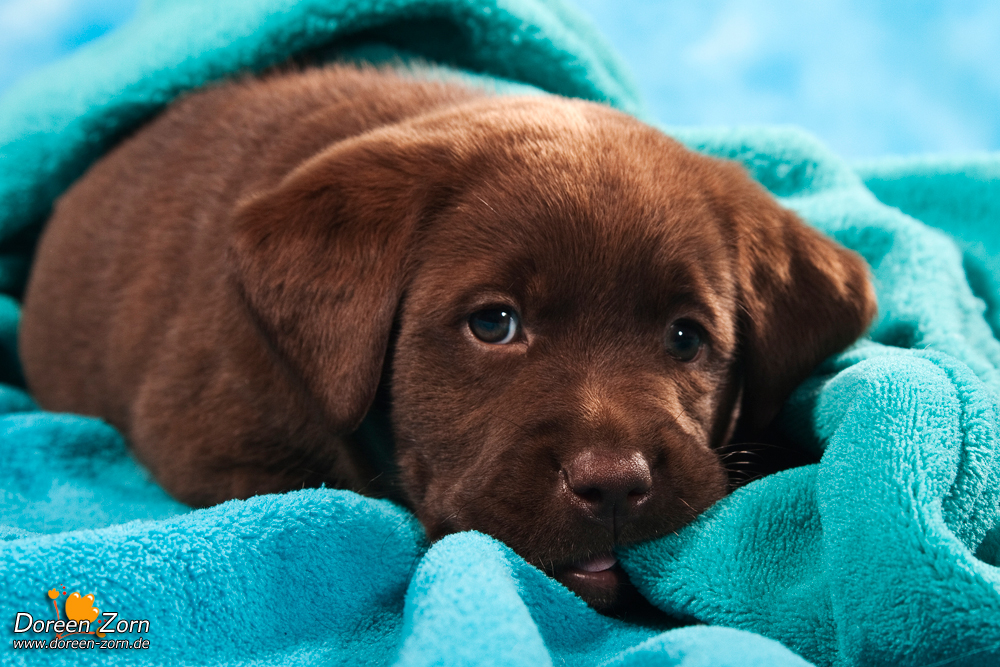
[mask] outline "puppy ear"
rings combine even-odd
[[[359,425],[375,397],[397,307],[404,287],[416,225],[427,205],[433,174],[433,159],[415,159],[426,148],[390,132],[377,132],[337,144],[301,165],[273,189],[238,205],[232,223],[229,252],[230,276],[241,301],[275,353],[291,373],[318,402],[333,430],[349,433]]]
[[[763,188],[749,178],[741,167],[727,165],[729,213],[737,258],[736,280],[741,310],[742,360],[744,372],[744,384],[741,423],[755,431],[771,422],[790,393],[825,358],[841,350],[863,334],[875,316],[877,305],[866,262],[856,253],[845,248],[802,222],[794,213],[780,207]]]

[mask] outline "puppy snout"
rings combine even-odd
[[[624,453],[587,450],[573,457],[563,468],[565,487],[570,503],[586,515],[603,523],[613,530],[616,523],[638,509],[650,496],[652,489],[652,477],[648,462],[639,452]]]

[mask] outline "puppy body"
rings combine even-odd
[[[472,91],[430,83],[404,82],[346,68],[295,76],[232,84],[183,99],[96,164],[58,203],[40,242],[28,287],[20,335],[20,353],[31,390],[45,408],[101,416],[122,430],[140,459],[172,494],[190,505],[207,506],[228,499],[322,484],[362,490],[377,473],[348,436],[359,419],[334,424],[262,335],[234,283],[227,258],[234,212],[240,200],[274,187],[293,170],[328,146],[418,113],[473,98]],[[343,342],[367,357],[366,343],[353,337]]]
[[[864,263],[779,208],[736,166],[693,154],[653,129],[601,105],[552,97],[498,98],[456,85],[419,81],[390,72],[341,66],[223,85],[178,102],[99,162],[60,200],[42,238],[26,295],[20,344],[28,385],[45,408],[102,416],[123,431],[140,459],[168,491],[194,506],[324,483],[374,494],[387,493],[377,463],[357,432],[381,385],[387,400],[402,494],[434,538],[455,530],[478,529],[497,536],[601,608],[617,600],[622,576],[606,566],[615,547],[676,530],[727,492],[726,473],[717,453],[738,423],[762,427],[814,365],[864,332],[875,311]],[[488,342],[476,332],[506,312],[511,340]]]

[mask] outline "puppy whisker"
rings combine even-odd
[[[499,215],[499,213],[488,203],[482,197],[477,195],[476,198],[480,201],[495,214]]]

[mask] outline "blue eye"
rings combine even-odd
[[[513,309],[506,307],[494,307],[478,311],[469,317],[469,327],[475,337],[484,342],[494,344],[505,344],[511,342],[515,337],[519,328],[519,318]]]
[[[685,362],[692,361],[698,354],[704,342],[700,326],[688,320],[678,320],[671,325],[667,334],[666,345],[668,352],[677,359]]]

